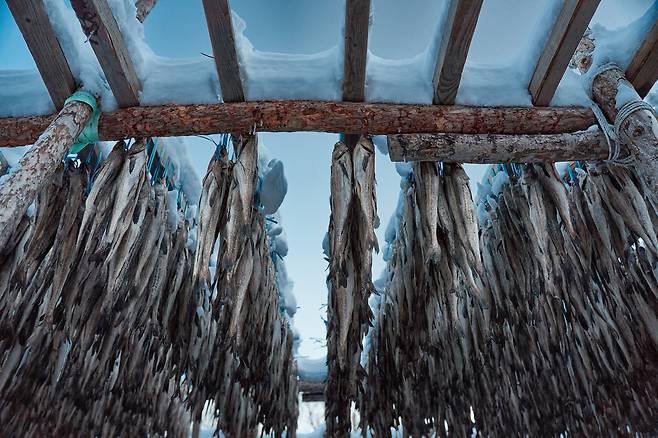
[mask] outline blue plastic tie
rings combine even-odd
[[[93,144],[99,141],[98,130],[98,124],[101,113],[96,99],[94,95],[87,91],[79,90],[66,99],[65,104],[72,102],[84,102],[92,108],[92,114],[78,137],[77,141],[69,148],[69,153],[76,154],[80,152],[83,148],[89,144]]]

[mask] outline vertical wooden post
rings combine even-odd
[[[10,175],[6,181],[0,185],[0,251],[4,248],[21,218],[35,198],[37,194],[47,183],[71,145],[75,142],[86,123],[92,115],[92,108],[88,104],[77,101],[67,103],[31,148],[19,162],[18,169]]]
[[[630,153],[634,159],[633,164],[647,185],[648,190],[658,198],[658,122],[653,111],[646,109],[640,109],[631,113],[619,125],[618,134],[620,142]],[[592,87],[592,92],[594,99],[601,108],[610,122],[614,123],[622,106],[631,102],[642,102],[641,97],[624,75],[621,69],[614,67],[605,70],[595,76]]]

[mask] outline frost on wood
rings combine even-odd
[[[19,169],[13,173],[0,186],[0,249],[5,246],[21,218],[40,190],[43,189],[70,147],[77,139],[85,124],[93,112],[90,106],[81,102],[71,102],[65,106],[38,138],[31,149],[19,162]]]

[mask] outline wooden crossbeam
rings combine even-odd
[[[628,80],[633,84],[639,95],[643,98],[648,94],[656,81],[658,81],[658,22],[657,20],[647,34],[641,45],[634,55],[625,73]]]
[[[448,105],[454,103],[458,90],[467,56],[483,2],[482,0],[452,0],[450,6],[436,62],[433,81],[434,89],[433,103],[441,105]]]
[[[552,29],[542,53],[538,61],[529,85],[529,91],[532,97],[533,104],[539,106],[545,106],[549,105],[573,55],[590,22],[601,0],[565,0],[561,10]]]
[[[258,131],[281,132],[309,131],[360,134],[432,133],[501,134],[548,134],[581,131],[597,123],[590,107],[474,107],[470,106],[337,102],[280,100],[276,101],[257,101],[232,103],[172,105],[127,108],[102,114],[99,123],[100,140],[116,140],[134,137],[159,137],[232,132],[248,132],[255,127]],[[32,144],[54,117],[48,116],[0,118],[0,147]]]
[[[71,0],[71,4],[77,15],[83,30],[89,41],[98,59],[110,87],[117,101],[118,105],[122,108],[139,105],[139,93],[141,86],[124,40],[120,32],[118,25],[106,0]]]
[[[66,99],[76,90],[76,82],[49,19],[42,0],[6,0],[9,8],[26,42],[50,96],[57,110],[62,108]]]
[[[237,56],[233,26],[230,8],[227,0],[203,0],[204,10],[215,62],[220,84],[223,102],[241,102],[245,100],[244,90],[241,78],[238,56]]]
[[[136,16],[139,21],[143,23],[146,18],[153,8],[157,2],[157,0],[136,0],[136,7],[137,11]]]
[[[342,88],[342,100],[352,102],[362,102],[365,98],[365,85],[366,67],[370,6],[370,0],[347,0],[346,4],[345,21],[344,50],[344,72]]]
[[[393,162],[414,161],[435,161],[484,164],[512,162],[519,163],[523,162],[594,161],[605,160],[608,155],[608,147],[604,135],[598,130],[580,132],[542,135],[504,135],[482,134],[442,134],[388,135],[389,157]]]
[[[298,385],[299,391],[302,395],[302,399],[304,402],[323,401],[325,400],[324,394],[325,386],[325,381],[308,381],[300,380]]]

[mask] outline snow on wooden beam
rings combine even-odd
[[[626,71],[626,77],[633,85],[637,91],[640,97],[644,98],[658,79],[658,21],[656,21],[653,26],[647,34],[644,40],[631,61]]]
[[[46,185],[69,148],[75,141],[92,114],[92,108],[85,103],[75,101],[67,104],[52,121],[31,148],[20,161],[16,171],[11,173],[5,181],[0,186],[0,250],[5,247],[21,218],[35,198],[38,192]]]
[[[608,147],[604,136],[598,129],[580,132],[542,135],[449,134],[388,135],[389,157],[393,162],[412,161],[437,161],[467,163],[498,163],[513,162],[518,163],[572,161],[580,160],[587,161],[598,161],[606,159],[608,155]]]
[[[543,51],[539,59],[529,85],[529,91],[532,97],[533,104],[539,106],[548,106],[553,97],[560,81],[568,66],[569,62],[586,30],[589,23],[601,0],[566,0],[563,5],[549,36]]]
[[[239,64],[236,50],[233,26],[230,8],[227,0],[203,0],[204,10],[215,62],[221,88],[222,100],[225,102],[240,102],[245,100],[243,86],[241,79]]]
[[[433,83],[434,87],[434,103],[445,105],[454,104],[466,59],[478,19],[483,0],[452,0],[445,26],[435,68]]]
[[[127,107],[139,105],[138,96],[141,86],[121,32],[109,6],[107,0],[71,0],[71,4],[92,47],[101,66],[108,83],[120,107]]]
[[[43,0],[7,0],[7,4],[24,38],[56,109],[61,109],[64,105],[65,100],[76,90],[76,83],[67,61],[59,43],[44,6]]]
[[[597,123],[590,107],[500,107],[448,106],[432,105],[281,100],[207,104],[185,104],[126,108],[102,114],[99,123],[100,140],[117,140],[136,137],[158,137],[235,132],[246,133],[253,129],[263,132],[290,132],[305,131],[360,134],[461,133],[472,134],[548,134],[581,131]],[[53,115],[9,118],[0,118],[0,147],[32,144],[53,119]]]
[[[136,16],[139,21],[143,23],[146,18],[153,8],[157,2],[157,0],[136,0],[136,6],[137,12]]]
[[[343,83],[342,87],[343,91],[342,97],[344,101],[359,102],[365,100],[365,82],[370,6],[370,0],[347,0],[346,4],[345,23],[344,52],[344,70]]]

